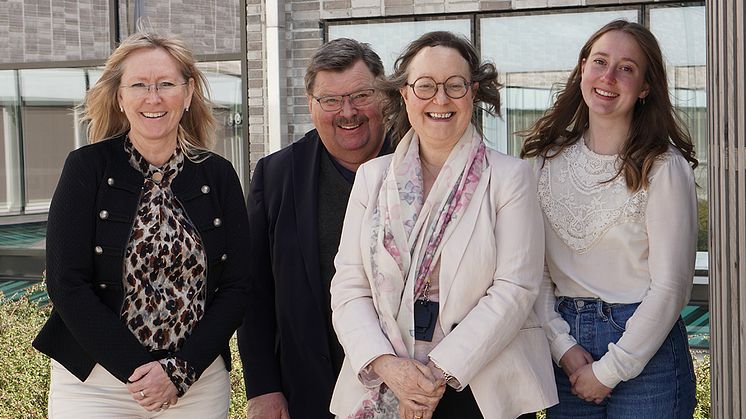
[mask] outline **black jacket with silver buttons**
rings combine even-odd
[[[143,175],[129,164],[123,144],[124,136],[79,148],[68,156],[49,211],[47,239],[47,287],[54,311],[34,342],[34,347],[56,360],[81,380],[85,380],[97,362],[124,383],[135,368],[164,356],[149,353],[122,322],[120,312],[123,301],[123,260],[144,180]],[[172,190],[201,236],[207,255],[207,297],[205,314],[183,347],[173,355],[187,361],[200,374],[221,354],[230,369],[229,339],[241,322],[247,297],[248,258],[240,254],[248,239],[248,221],[241,187],[231,163],[214,154],[198,164],[185,158],[183,169],[171,184]]]

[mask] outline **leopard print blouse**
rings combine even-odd
[[[162,351],[167,354],[171,354],[181,348],[204,314],[206,295],[206,256],[200,236],[171,190],[170,184],[184,166],[184,155],[178,147],[171,159],[159,168],[148,163],[127,138],[125,144],[130,164],[144,175],[144,183],[124,261],[124,286],[125,294],[121,317],[132,333],[151,351]],[[159,361],[177,389],[180,398],[196,380],[195,371],[183,360],[167,355]]]

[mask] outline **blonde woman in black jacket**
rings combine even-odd
[[[83,108],[91,144],[69,154],[50,208],[47,239],[47,286],[54,310],[33,345],[52,358],[49,416],[53,418],[110,417],[227,417],[230,396],[228,340],[241,321],[247,292],[246,258],[238,255],[239,247],[248,241],[247,216],[240,184],[230,162],[208,151],[213,135],[214,120],[205,93],[205,80],[187,47],[175,38],[139,33],[127,38],[112,54],[98,83],[88,93]]]

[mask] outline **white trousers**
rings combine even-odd
[[[230,403],[230,380],[222,356],[219,357],[209,366],[183,397],[179,398],[178,403],[158,412],[149,412],[143,408],[134,400],[124,384],[97,363],[86,381],[82,382],[55,360],[51,360],[51,378],[48,402],[48,411],[50,419],[118,418],[142,418],[177,419],[192,418],[196,419],[219,418],[223,419],[227,417]]]

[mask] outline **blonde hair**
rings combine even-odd
[[[130,129],[130,124],[124,113],[120,111],[117,97],[124,69],[124,62],[133,52],[146,48],[162,48],[179,63],[181,73],[186,80],[194,79],[194,91],[187,112],[183,112],[177,131],[177,143],[187,157],[193,160],[197,159],[212,147],[215,137],[215,119],[211,111],[212,106],[206,89],[207,81],[204,75],[196,66],[196,62],[191,52],[183,41],[177,37],[144,32],[132,34],[122,42],[107,59],[103,73],[97,83],[87,92],[84,102],[80,106],[82,113],[82,121],[88,123],[88,141],[93,143],[121,135]]]

